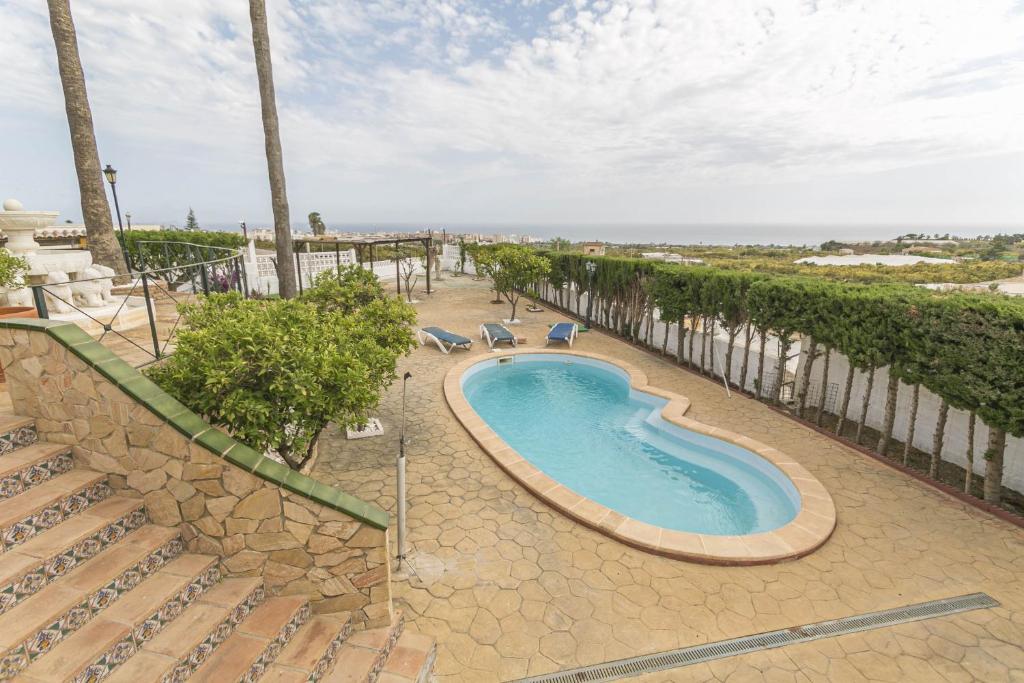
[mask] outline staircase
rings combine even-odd
[[[218,557],[187,552],[178,529],[150,524],[143,501],[115,494],[104,474],[76,467],[70,446],[38,442],[32,420],[0,415],[0,679],[24,681],[200,682],[263,681],[286,683],[310,681],[404,683],[429,680],[435,655],[433,639],[405,631],[400,613],[389,627],[355,632],[349,615],[314,615],[302,596],[267,597],[261,577],[221,578]]]

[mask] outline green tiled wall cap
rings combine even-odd
[[[266,457],[211,426],[194,413],[108,349],[97,342],[74,323],[56,320],[23,318],[0,319],[0,329],[6,329],[44,332],[139,403],[145,406],[187,438],[244,470],[296,494],[343,513],[359,521],[383,530],[388,528],[389,514],[378,507],[308,477]]]

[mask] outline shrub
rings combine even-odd
[[[298,469],[309,459],[324,428],[332,421],[345,428],[363,424],[384,390],[395,378],[397,358],[411,350],[414,342],[410,324],[415,321],[412,310],[393,297],[366,295],[373,286],[354,275],[348,281],[322,276],[303,299],[244,300],[238,293],[215,294],[181,308],[185,322],[174,354],[164,363],[148,371],[151,379],[209,421],[225,426],[234,436],[258,450],[276,452],[291,468]]]
[[[13,255],[5,249],[0,249],[0,287],[11,288],[21,287],[24,283],[24,276],[29,272],[29,265],[25,259]]]

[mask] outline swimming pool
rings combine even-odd
[[[745,563],[771,560],[803,554],[823,543],[835,525],[835,513],[831,498],[816,479],[782,453],[753,440],[682,417],[690,403],[683,397],[647,386],[646,377],[633,367],[589,354],[519,350],[484,360],[467,360],[449,374],[445,386],[450,406],[474,437],[505,470],[538,495],[575,518],[634,545],[677,556]]]
[[[630,389],[626,373],[599,361],[565,355],[517,355],[512,363],[480,365],[463,375],[463,392],[471,407],[510,446],[540,470],[577,493],[632,518],[664,528],[717,535],[738,535],[774,530],[794,519],[799,508],[799,494],[789,479],[769,462],[736,445],[672,425],[659,416],[668,400]]]

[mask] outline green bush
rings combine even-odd
[[[245,246],[245,238],[237,233],[194,230],[167,230],[151,231],[129,230],[124,233],[124,241],[137,269],[143,267],[148,270],[158,270],[170,268],[176,268],[198,262],[222,258],[228,255],[222,249],[236,250]],[[203,247],[215,247],[208,252],[200,248],[186,246],[186,243]],[[122,238],[118,233],[118,241]]]
[[[5,249],[0,249],[0,287],[10,288],[21,287],[24,283],[24,276],[29,272],[29,265],[25,259],[20,257],[15,256]]]
[[[237,293],[213,295],[181,307],[186,326],[179,333],[176,351],[166,362],[148,371],[152,380],[211,422],[225,426],[234,436],[257,450],[276,452],[290,467],[298,469],[309,459],[324,428],[332,421],[344,428],[363,424],[384,390],[395,379],[397,358],[413,348],[414,311],[360,276],[346,272],[341,279],[323,274],[302,299],[245,300]]]

